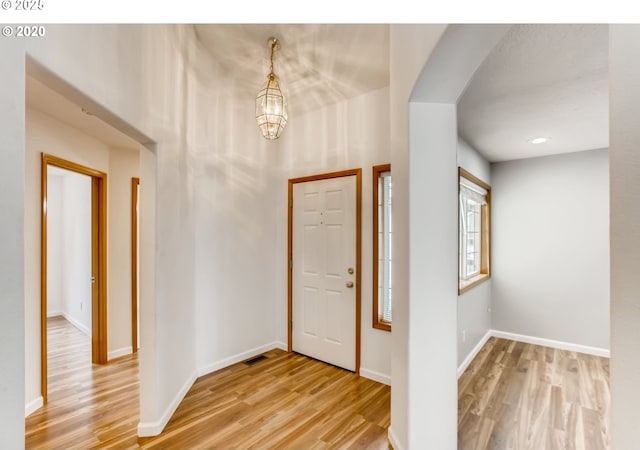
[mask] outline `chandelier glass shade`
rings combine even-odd
[[[256,120],[263,135],[266,139],[273,140],[279,138],[287,122],[288,117],[286,109],[287,107],[286,100],[282,92],[276,75],[273,70],[273,52],[279,48],[279,41],[275,38],[270,38],[269,43],[271,50],[271,67],[265,84],[256,97]]]

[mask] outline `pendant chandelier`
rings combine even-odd
[[[279,138],[287,122],[286,100],[281,90],[276,76],[273,70],[273,53],[280,48],[280,44],[277,38],[271,37],[268,41],[271,51],[270,64],[270,72],[267,77],[267,81],[256,97],[256,119],[259,127],[263,135],[266,139],[273,140]]]

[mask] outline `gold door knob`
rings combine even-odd
[[[348,281],[347,283],[346,281],[346,287],[349,288],[353,288],[354,284],[352,281]]]
[[[350,269],[349,267],[347,271],[348,273],[349,274],[354,274],[354,269],[350,267]]]

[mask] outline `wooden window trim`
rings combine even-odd
[[[374,328],[390,332],[392,328],[392,324],[381,320],[378,313],[379,309],[378,282],[379,265],[378,264],[379,251],[378,244],[378,232],[379,234],[378,222],[379,218],[378,213],[378,197],[379,193],[378,186],[378,180],[382,172],[391,172],[391,164],[373,166],[372,175],[372,208],[373,212],[372,217],[372,258],[373,262],[372,277],[372,326]]]
[[[459,285],[458,294],[460,295],[483,283],[491,278],[491,186],[487,183],[472,174],[459,166],[459,171],[458,186],[460,186],[460,179],[464,178],[487,190],[486,199],[487,204],[482,206],[481,213],[482,234],[481,235],[481,263],[480,274],[468,280],[459,280]],[[460,248],[460,241],[457,246]],[[460,259],[460,251],[458,253]]]

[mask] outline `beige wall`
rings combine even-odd
[[[119,149],[111,148],[109,152],[108,201],[108,279],[108,355],[110,359],[126,354],[131,353],[131,328],[132,324],[131,315],[131,208],[131,177],[139,177],[140,169],[140,159],[139,152],[128,149]]]
[[[138,155],[136,151],[126,150],[113,150],[103,142],[63,123],[56,119],[32,108],[26,108],[25,194],[25,321],[26,327],[25,340],[26,350],[25,373],[26,377],[25,400],[28,405],[40,396],[40,205],[41,152],[44,152],[107,173],[108,193],[108,291],[108,351],[110,357],[129,352],[131,343],[130,272],[130,225],[130,186],[130,178],[138,173]]]
[[[638,82],[640,76],[640,25],[611,25],[610,30],[609,69],[610,109],[610,209],[611,291],[611,448],[623,450],[637,448],[640,437],[640,390],[637,383],[640,378],[640,303],[640,285],[637,280],[640,269],[640,242],[638,205],[640,200],[640,185],[639,181],[640,167],[640,129],[637,124],[640,113],[640,86]]]

